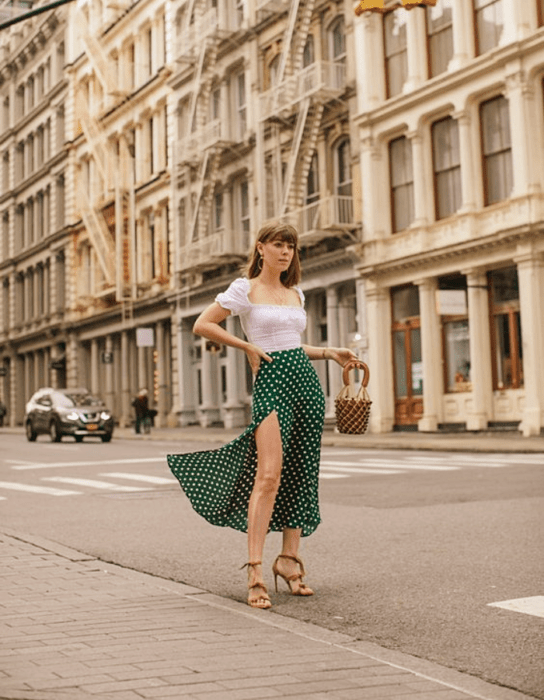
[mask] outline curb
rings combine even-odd
[[[371,642],[362,641],[347,635],[278,614],[273,611],[260,611],[235,600],[227,599],[183,583],[163,578],[108,562],[41,537],[17,532],[7,528],[1,528],[2,535],[34,546],[73,562],[100,562],[110,573],[157,587],[178,595],[191,598],[199,603],[258,621],[263,624],[289,633],[363,656],[413,674],[423,680],[433,681],[453,690],[459,691],[481,700],[534,700],[534,697],[506,687],[493,684],[481,679],[418,657],[385,648]],[[0,692],[0,700],[62,700],[65,696],[69,700],[89,700],[89,694],[57,691],[53,692],[11,690],[5,689]],[[100,694],[101,700],[114,700],[116,695]]]

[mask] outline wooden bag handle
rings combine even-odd
[[[369,369],[367,365],[363,362],[359,360],[349,360],[343,368],[343,373],[342,375],[344,386],[349,386],[349,372],[353,369],[358,368],[363,369],[364,372],[362,382],[362,387],[367,388],[369,381]]]

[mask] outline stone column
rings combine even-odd
[[[340,347],[342,344],[340,340],[339,329],[339,309],[338,290],[334,287],[330,287],[326,289],[327,323],[327,346],[332,347]],[[342,377],[339,365],[334,360],[328,360],[329,382],[329,390],[327,414],[333,415],[335,410],[334,401],[342,386]]]
[[[426,51],[422,49],[426,44],[426,25],[425,8],[418,7],[411,10],[407,13],[407,21],[406,25],[408,76],[403,88],[404,93],[411,92],[418,88],[428,78],[428,71],[427,56]]]
[[[536,3],[524,2],[519,2],[519,0],[502,0],[503,24],[503,30],[500,41],[500,45],[507,45],[524,39],[537,29],[536,12]]]
[[[180,319],[178,329],[177,344],[178,385],[179,397],[179,403],[178,408],[180,425],[184,426],[196,423],[197,419],[196,411],[197,407],[196,372],[193,368],[193,350],[194,336],[192,332],[191,324],[188,320]]]
[[[520,293],[521,326],[523,349],[523,367],[525,398],[522,421],[520,425],[520,429],[525,437],[540,435],[541,430],[544,426],[544,377],[542,371],[542,366],[544,354],[544,258],[531,250],[524,250],[514,259],[517,264]]]
[[[452,4],[453,35],[454,53],[453,57],[448,67],[449,71],[453,71],[458,70],[466,65],[475,55],[475,34],[472,28],[474,25],[474,15],[473,0],[455,0]]]
[[[390,229],[390,207],[383,200],[389,196],[388,187],[384,187],[383,183],[387,182],[382,153],[373,138],[369,137],[362,139],[361,167],[365,193],[362,203],[365,241],[384,238],[385,232]]]
[[[370,376],[368,391],[373,402],[370,414],[370,432],[375,433],[389,432],[393,429],[395,412],[394,401],[393,360],[391,334],[391,305],[389,289],[378,287],[367,280],[365,284],[369,336],[368,361]]]
[[[158,394],[157,409],[158,412],[155,425],[158,427],[162,427],[166,425],[167,411],[167,388],[165,346],[165,335],[163,322],[159,321],[155,327],[156,339],[157,361]]]
[[[356,281],[357,318],[357,332],[359,336],[357,346],[354,350],[363,361],[368,364],[368,344],[369,342],[367,326],[366,305],[366,292],[364,280],[359,277]]]
[[[210,427],[220,422],[220,414],[218,397],[217,376],[218,364],[216,354],[206,350],[206,342],[204,338],[202,341],[202,391],[203,401],[201,407],[201,423],[202,427]]]
[[[111,363],[105,363],[105,402],[110,410],[114,409],[115,392],[114,385],[114,365],[112,361]],[[111,334],[105,337],[105,352],[113,356],[113,342]],[[112,358],[115,362],[115,358]]]
[[[130,379],[129,344],[128,331],[124,330],[121,333],[121,356],[120,360],[121,374],[121,415],[119,421],[121,427],[125,427],[130,425],[132,421],[131,398]]]
[[[428,192],[430,179],[427,176],[428,172],[425,161],[425,153],[423,145],[423,139],[419,132],[412,132],[407,136],[410,140],[412,149],[412,159],[414,190],[414,221],[411,226],[426,226],[429,220],[428,215],[429,211],[428,206],[429,199]]]
[[[98,343],[98,339],[94,338],[91,340],[90,355],[90,390],[93,395],[98,395],[100,391],[99,372],[99,362]]]
[[[538,129],[538,125],[534,108],[534,92],[528,83],[522,69],[507,76],[507,87],[506,96],[509,100],[510,130],[512,146],[512,164],[514,179],[513,196],[522,196],[541,191],[538,173],[540,163],[538,150],[534,146],[534,135]]]
[[[361,67],[374,65],[378,57],[383,55],[383,41],[382,20],[377,13],[365,13],[359,17],[354,17],[354,36],[357,83],[357,92],[359,113],[369,111],[382,103],[385,98],[385,75],[383,70],[376,70],[364,71]]]
[[[454,114],[453,116],[458,123],[461,172],[462,206],[459,213],[465,213],[474,211],[476,204],[475,195],[478,190],[474,170],[474,151],[472,142],[471,123],[469,114],[465,110]]]
[[[423,370],[423,416],[418,422],[419,431],[427,432],[436,431],[440,422],[442,422],[442,400],[443,390],[440,322],[436,307],[436,293],[438,286],[436,277],[414,282],[419,290],[422,354]]]
[[[227,346],[227,400],[223,407],[224,413],[224,424],[226,428],[235,428],[244,426],[246,422],[245,417],[245,407],[243,402],[244,386],[245,388],[244,366],[242,363],[246,361],[243,352],[233,347]],[[235,317],[229,316],[226,320],[226,330],[233,335],[240,335]]]
[[[472,409],[467,418],[467,430],[474,431],[485,430],[493,414],[493,391],[491,365],[491,348],[489,314],[488,283],[486,272],[478,270],[469,270],[462,273],[467,275],[469,328],[470,367],[470,374],[472,386]]]

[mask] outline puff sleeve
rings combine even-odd
[[[249,280],[245,278],[238,278],[232,282],[226,291],[217,295],[215,299],[224,309],[230,310],[233,315],[238,315],[242,314],[248,310],[250,306],[248,298],[249,287]]]

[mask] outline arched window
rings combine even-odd
[[[318,158],[317,153],[313,154],[308,174],[305,201],[306,206],[312,204],[319,200],[320,196],[319,187]]]
[[[315,62],[314,40],[312,35],[309,35],[305,44],[303,51],[303,69]]]
[[[336,190],[337,195],[352,197],[352,178],[351,161],[350,144],[349,139],[344,138],[336,148],[335,159],[335,168]]]
[[[330,54],[332,62],[345,63],[346,59],[346,42],[344,16],[339,16],[331,26],[330,31]]]

